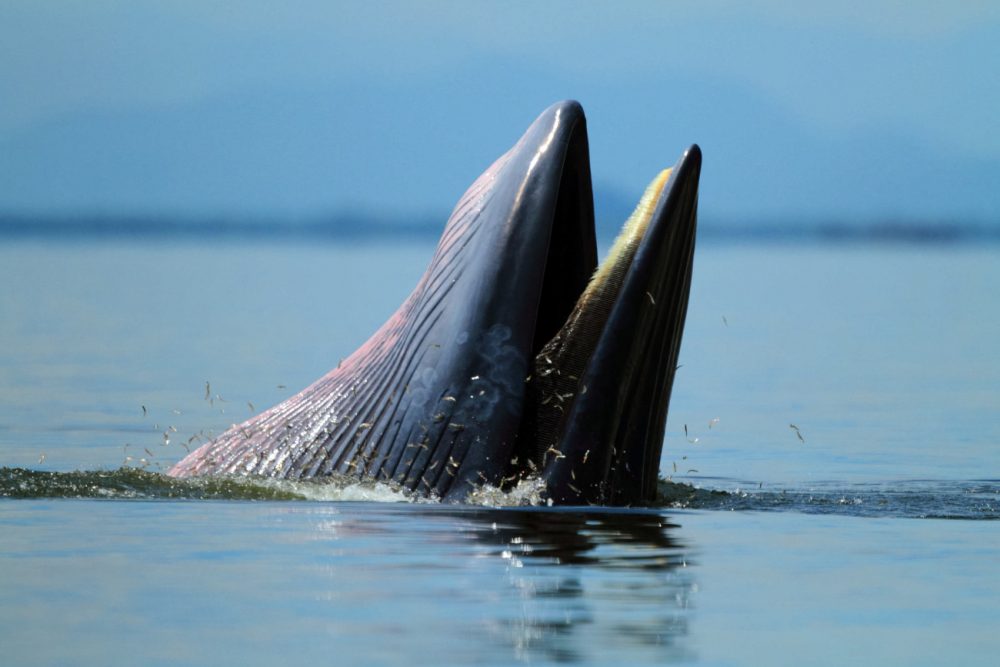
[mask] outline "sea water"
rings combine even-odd
[[[403,300],[429,261],[433,243],[129,242],[6,240],[0,253],[0,665],[329,664],[995,664],[1000,623],[1000,483],[1000,247],[963,244],[703,244],[697,251],[692,297],[661,465],[662,476],[699,489],[645,509],[510,507],[531,496],[459,506],[422,503],[378,484],[173,483],[158,473],[210,436],[299,390],[356,348]]]

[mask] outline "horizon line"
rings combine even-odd
[[[0,239],[73,240],[127,240],[142,241],[198,239],[207,240],[345,240],[434,240],[442,233],[444,221],[432,216],[420,216],[409,222],[358,214],[347,214],[300,220],[275,218],[239,219],[235,217],[102,214],[68,215],[0,214]],[[1000,242],[1000,224],[973,222],[914,220],[887,218],[879,220],[776,221],[745,221],[699,220],[698,236],[710,242],[766,242],[862,242],[943,243]],[[599,241],[609,241],[617,234],[619,225],[598,220],[596,230]]]

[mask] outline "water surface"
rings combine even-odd
[[[205,438],[290,395],[329,369],[367,338],[405,297],[431,257],[430,243],[335,244],[50,242],[24,240],[0,245],[0,559],[0,644],[5,663],[24,665],[203,664],[286,664],[289,660],[358,664],[993,664],[998,651],[1000,539],[995,521],[1000,501],[1000,319],[995,293],[1000,277],[996,248],[925,245],[703,245],[697,253],[692,299],[661,464],[662,475],[702,489],[649,509],[446,506],[413,502],[395,489],[375,486],[220,482],[178,487],[156,474]],[[515,504],[528,497],[484,500]]]

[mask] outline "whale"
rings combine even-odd
[[[692,278],[701,156],[698,145],[689,145],[674,165],[655,175],[602,262],[598,262],[586,116],[578,101],[562,101],[544,110],[516,143],[473,182],[452,211],[426,272],[398,310],[358,349],[317,381],[283,402],[231,428],[174,464],[171,476],[247,475],[299,480],[335,476],[387,482],[418,496],[460,503],[481,487],[509,489],[525,480],[538,481],[550,505],[643,505],[655,499],[670,396],[677,367]]]

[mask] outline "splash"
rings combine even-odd
[[[484,485],[474,490],[468,497],[466,503],[486,507],[510,507],[543,506],[551,505],[551,501],[546,496],[546,489],[544,481],[536,476],[529,476],[518,481],[517,485],[509,489],[503,489],[490,485]]]
[[[293,481],[259,477],[217,476],[180,479],[143,469],[126,467],[110,470],[56,472],[0,467],[0,498],[81,498],[137,500],[142,499],[311,501],[409,502],[410,494],[386,484],[333,477],[321,480]]]

